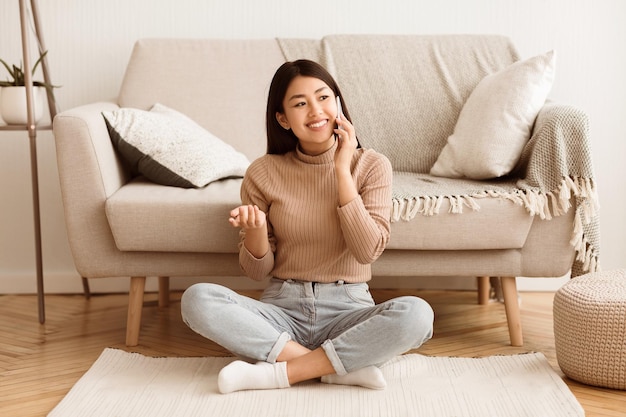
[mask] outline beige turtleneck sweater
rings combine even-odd
[[[310,156],[297,149],[284,155],[265,155],[256,160],[249,166],[242,183],[241,196],[243,204],[256,204],[267,216],[270,250],[263,258],[257,259],[240,244],[240,264],[246,275],[255,280],[260,280],[271,274],[274,278],[321,282],[331,282],[342,280],[349,283],[364,282],[371,279],[371,263],[379,257],[387,245],[390,234],[390,224],[392,170],[389,159],[373,150],[357,149],[352,160],[351,172],[360,196],[339,208],[337,184],[334,165],[337,143],[322,155]],[[241,244],[245,238],[245,231],[241,230]]]

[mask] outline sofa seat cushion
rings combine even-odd
[[[197,189],[188,189],[164,186],[152,183],[142,177],[138,177],[115,192],[105,203],[106,215],[110,225],[116,245],[122,251],[202,252],[225,253],[238,253],[239,232],[228,223],[228,212],[240,204],[240,189],[241,179],[229,179],[213,182],[205,187]]]
[[[228,212],[240,204],[240,179],[229,179],[214,182],[201,189],[187,189],[157,185],[139,176],[121,188],[106,201],[106,214],[118,249],[125,251],[192,252],[237,253],[239,240],[238,231],[228,223]],[[534,218],[522,207],[504,199],[487,197],[479,200],[480,210],[466,208],[463,213],[451,213],[449,199],[444,199],[438,214],[428,215],[418,214],[409,221],[399,220],[391,223],[391,236],[388,249],[413,250],[466,250],[517,249],[523,247]]]
[[[501,198],[493,198],[489,197],[478,200],[480,207],[477,211],[467,208],[461,213],[452,213],[450,209],[450,203],[449,199],[444,199],[437,214],[429,215],[418,214],[408,221],[400,220],[391,223],[391,236],[387,249],[422,250],[480,250],[503,249],[518,249],[523,247],[533,222],[533,218],[524,207]]]
[[[532,224],[534,216],[530,214],[528,200],[538,199],[527,196],[517,188],[516,180],[509,178],[505,178],[483,181],[468,179],[453,179],[421,174],[395,171],[393,179],[393,209],[389,249],[426,250],[469,250],[518,249],[523,247]],[[534,207],[535,212],[539,211],[540,207]]]

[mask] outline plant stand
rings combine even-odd
[[[39,193],[36,136],[37,136],[37,127],[35,121],[33,87],[32,75],[30,70],[25,70],[26,97],[28,121],[27,126],[15,125],[0,126],[0,130],[7,131],[14,131],[27,130],[30,141],[30,156],[32,191],[34,221],[37,289],[39,320],[42,325],[45,321],[45,311],[43,273]],[[24,68],[30,69],[28,34],[27,0],[19,0],[21,35]],[[31,8],[40,55],[45,49],[42,31],[40,26],[38,5],[36,0],[30,0]],[[56,113],[56,107],[52,88],[47,88],[47,97],[51,123]],[[41,62],[45,83],[51,85],[47,63],[47,56]],[[51,130],[51,125],[38,128],[42,130]]]

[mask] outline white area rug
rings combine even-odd
[[[114,349],[105,349],[100,357],[49,415],[54,417],[171,416],[313,417],[332,416],[342,417],[395,416],[401,417],[422,416],[542,416],[584,416],[584,411],[564,382],[552,369],[544,355],[537,353],[479,358],[430,357],[415,354],[401,355],[381,367],[388,384],[387,389],[378,391],[361,388],[309,382],[281,390],[246,391],[223,395],[217,392],[217,375],[220,369],[234,358],[154,358]]]

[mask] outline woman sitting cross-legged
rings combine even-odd
[[[267,154],[254,161],[247,170],[241,188],[242,205],[230,211],[230,224],[240,229],[240,266],[247,276],[255,280],[272,277],[260,300],[243,296],[223,286],[207,283],[196,284],[184,291],[181,308],[184,320],[194,331],[245,359],[232,362],[221,370],[218,379],[219,391],[225,393],[242,390],[285,388],[299,382],[322,377],[321,382],[383,389],[386,384],[379,366],[395,356],[418,347],[432,337],[434,313],[428,303],[418,297],[406,296],[375,304],[368,290],[372,264],[381,254],[389,241],[392,173],[389,159],[375,151],[361,148],[346,106],[338,117],[338,97],[342,97],[337,83],[323,67],[313,61],[299,60],[283,64],[274,75],[269,92],[266,117],[268,146]]]

